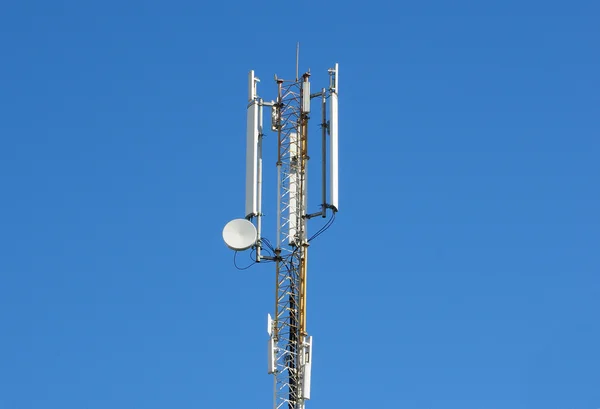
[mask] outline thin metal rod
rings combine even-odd
[[[304,242],[302,246],[303,246],[303,255],[301,261],[301,266],[300,270],[301,276],[301,293],[300,298],[301,302],[300,315],[301,319],[300,326],[300,333],[302,339],[307,336],[307,321],[306,317],[307,307],[307,270],[308,248],[308,242]]]
[[[273,327],[272,332],[272,336],[275,341],[276,346],[279,338],[279,330],[278,318],[279,314],[277,296],[279,287],[278,282],[280,273],[281,263],[280,257],[281,251],[278,245],[275,251],[276,264],[275,285],[275,313]],[[277,409],[277,377],[275,374],[273,384],[273,409]],[[277,364],[277,356],[275,356],[275,371],[278,371]],[[276,351],[275,354],[276,355],[278,351]]]
[[[281,249],[281,223],[277,222],[276,239],[276,249]],[[282,167],[281,163],[277,163],[277,189],[279,193],[281,190],[281,167]],[[278,193],[277,198],[277,219],[281,221],[281,197]]]
[[[289,389],[288,393],[289,401],[288,405],[289,409],[295,409],[293,401],[297,401],[298,396],[297,367],[296,362],[298,354],[298,347],[297,330],[298,326],[296,314],[290,314],[289,318],[290,328],[289,339],[287,349],[289,353],[286,359],[289,370],[288,375],[288,385]],[[298,307],[296,301],[297,294],[294,293],[295,288],[293,288],[288,297],[288,305],[291,311],[297,311]]]
[[[281,173],[282,167],[281,144],[282,132],[281,125],[281,115],[282,109],[281,105],[282,97],[282,80],[277,80],[278,89],[277,104],[277,124],[279,124],[277,131],[278,135],[277,139],[278,141],[278,158],[276,163],[277,167],[277,219],[276,244],[276,249],[280,249],[281,239],[281,223],[279,222],[281,219]]]
[[[277,378],[275,375],[273,378],[273,409],[277,409]]]
[[[322,217],[325,218],[326,216],[327,203],[326,192],[327,185],[326,184],[326,168],[327,164],[326,159],[326,135],[327,131],[326,112],[326,91],[324,87],[322,90],[322,125],[321,123],[322,131]]]
[[[297,42],[296,53],[296,81],[298,81],[299,75],[299,42]]]
[[[257,161],[257,234],[258,238],[256,252],[256,262],[260,262],[261,258],[262,238],[262,149],[264,132],[263,134],[263,110],[262,99],[259,99],[258,114],[258,128],[259,136],[258,134]]]
[[[275,285],[275,295],[276,293],[275,302],[275,309],[274,321],[272,333],[272,336],[275,341],[277,346],[277,342],[279,339],[279,322],[278,324],[279,317],[278,300],[277,298],[279,286],[279,279],[280,271],[282,267],[281,255],[281,250],[276,248],[275,253],[276,264]],[[277,372],[277,364],[275,364],[275,368]]]
[[[300,340],[307,335],[305,321],[306,320],[305,313],[306,300],[305,297],[306,292],[305,288],[306,274],[307,231],[307,221],[306,217],[307,203],[307,176],[309,155],[308,154],[308,115],[302,112],[300,121],[301,141],[301,159],[300,176],[301,180],[300,189],[302,205],[300,218],[301,228],[301,248],[302,252],[300,258],[300,308],[299,312],[300,322],[299,328]],[[308,74],[304,74],[304,84],[308,83]]]

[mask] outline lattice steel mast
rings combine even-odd
[[[307,263],[309,242],[307,231],[307,220],[317,216],[326,217],[327,209],[332,210],[329,225],[338,209],[337,196],[337,100],[338,64],[329,70],[330,78],[329,88],[314,94],[310,93],[310,73],[306,72],[299,79],[297,67],[295,80],[285,80],[275,77],[277,88],[277,101],[265,102],[257,95],[256,86],[258,81],[252,70],[249,75],[249,90],[247,150],[246,219],[256,222],[256,231],[247,235],[247,243],[239,244],[236,240],[245,237],[241,230],[250,228],[248,221],[237,219],[225,226],[224,237],[230,247],[237,250],[253,247],[256,251],[256,261],[270,260],[276,263],[275,313],[272,319],[269,314],[269,373],[274,374],[274,409],[304,409],[306,400],[310,399],[310,385],[312,361],[312,337],[308,335],[306,324]],[[262,111],[264,106],[271,106],[271,130],[277,133],[277,229],[274,247],[262,237],[261,209],[262,205],[262,146],[263,130]],[[321,100],[321,113],[322,197],[320,212],[308,213],[307,183],[310,104],[313,97]],[[263,255],[266,243],[272,251],[272,255]],[[327,173],[326,158],[328,152],[330,160],[329,174]],[[330,195],[327,201],[327,179],[329,179]],[[329,99],[329,121],[327,117],[327,103]]]
[[[306,167],[308,159],[307,150],[307,136],[308,113],[302,111],[302,87],[305,81],[286,81],[277,79],[278,91],[276,118],[276,126],[278,134],[278,158],[277,162],[278,184],[278,226],[276,256],[276,291],[275,314],[272,331],[275,358],[274,407],[302,408],[310,387],[306,382],[306,361],[310,362],[310,346],[306,331],[306,261],[308,246],[306,234]],[[308,79],[309,74],[304,74],[303,79]]]

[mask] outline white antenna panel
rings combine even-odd
[[[302,112],[305,113],[309,113],[310,111],[310,104],[311,100],[310,95],[310,81],[306,81],[302,83]]]
[[[334,85],[334,89],[336,93],[339,93],[339,65],[337,62],[335,65]]]
[[[338,93],[332,89],[330,99],[330,119],[329,123],[330,137],[330,203],[334,210],[334,211],[338,211]],[[336,64],[335,84],[337,84],[337,68],[338,64]]]
[[[256,88],[256,84],[259,80],[255,77],[254,73],[254,69],[249,72],[248,81],[248,100],[249,102],[253,101],[256,97],[257,95]]]
[[[271,130],[275,132],[277,131],[279,127],[278,120],[278,108],[274,105],[272,106],[271,107]]]
[[[276,347],[275,340],[271,337],[268,341],[268,373],[273,375],[276,371]]]
[[[261,230],[260,232],[261,223],[260,218],[262,214],[262,154],[263,120],[263,111],[262,100],[259,100],[258,109],[258,126],[257,130],[258,134],[257,143],[257,183],[256,187],[257,203],[256,214],[258,217],[257,224],[259,227],[258,232],[260,240]]]
[[[273,321],[271,316],[272,315],[268,314],[268,326],[267,331],[269,336],[273,335],[272,334],[273,325]]]
[[[247,140],[246,153],[246,193],[245,216],[251,217],[257,214],[258,168],[258,105],[254,102],[248,107],[247,114],[247,132],[246,136]]]
[[[294,244],[297,230],[297,226],[296,213],[298,204],[297,199],[298,188],[297,183],[297,176],[295,171],[291,169],[289,177],[289,225],[288,238],[289,244]],[[298,166],[299,157],[298,150],[299,150],[297,133],[291,132],[289,136],[290,143],[289,154],[291,159],[291,163],[296,163]]]
[[[304,358],[304,367],[302,383],[302,398],[306,400],[310,400],[311,392],[310,394],[311,386],[311,380],[312,358],[312,336],[306,337],[305,345],[303,348]]]

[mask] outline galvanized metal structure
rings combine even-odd
[[[312,238],[308,236],[307,227],[308,221],[315,217],[326,218],[328,211],[331,215],[325,229],[333,222],[338,206],[338,64],[328,71],[330,77],[329,86],[311,94],[310,89],[310,71],[298,76],[298,59],[296,59],[296,79],[287,80],[276,77],[277,99],[268,103],[258,96],[257,87],[259,80],[250,70],[247,119],[246,170],[246,203],[245,218],[256,225],[257,236],[254,246],[256,262],[268,260],[275,262],[275,309],[274,316],[268,315],[268,372],[274,375],[274,409],[304,409],[306,401],[311,397],[312,339],[307,330],[307,266],[309,245]],[[262,178],[263,168],[262,151],[264,106],[271,109],[271,131],[277,133],[277,157],[275,162],[277,175],[277,230],[273,244],[262,237]],[[308,188],[309,126],[312,99],[318,100],[321,106],[320,139],[321,165],[321,196],[320,209],[313,213],[309,213],[307,197]],[[225,242],[234,240],[231,229],[243,224],[231,222]],[[228,244],[233,250],[237,242]],[[243,226],[245,230],[240,236],[251,230]]]

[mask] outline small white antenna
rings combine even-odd
[[[309,76],[311,76],[307,73],[303,75],[302,90],[302,113],[306,114],[310,113],[310,106],[311,98],[310,87]]]

